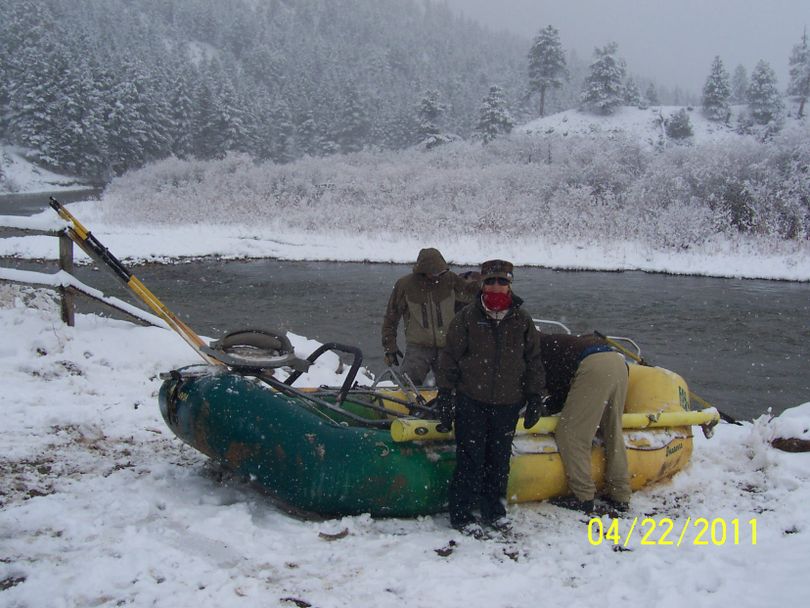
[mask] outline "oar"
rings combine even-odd
[[[600,332],[595,330],[594,335],[606,341],[613,348],[633,360],[640,365],[644,366],[655,367],[650,363],[643,358],[623,346],[618,342],[605,335]],[[690,399],[698,404],[701,409],[705,409],[714,407],[705,400],[690,390],[688,390]],[[743,425],[731,416],[721,411],[715,407],[719,413],[722,420],[729,423],[737,425]]]
[[[63,219],[69,222],[70,226],[66,230],[68,237],[95,261],[108,267],[120,281],[134,293],[175,331],[209,364],[218,365],[225,365],[202,350],[207,346],[200,336],[177,317],[89,231],[58,201],[53,197],[49,198],[50,205],[59,215]]]

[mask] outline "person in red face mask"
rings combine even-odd
[[[483,524],[499,530],[511,527],[506,516],[505,501],[511,454],[511,445],[520,411],[525,404],[528,409],[540,409],[546,396],[544,367],[542,363],[540,335],[529,314],[521,308],[522,300],[512,292],[513,264],[503,260],[489,260],[481,266],[482,286],[477,298],[456,315],[448,328],[446,344],[439,357],[437,408],[439,412],[440,430],[455,427],[456,467],[449,490],[450,525],[466,534],[477,536],[485,534],[473,512],[478,509]]]

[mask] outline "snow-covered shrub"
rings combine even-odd
[[[431,151],[365,152],[321,158],[306,158],[286,164],[255,163],[250,157],[233,153],[221,161],[190,161],[170,159],[117,178],[105,193],[107,221],[161,223],[171,225],[202,223],[242,226],[259,234],[289,230],[376,235],[394,234],[441,240],[457,236],[498,235],[562,242],[606,243],[631,239],[658,249],[678,249],[719,236],[731,240],[754,237],[774,240],[810,238],[810,128],[806,125],[763,142],[750,139],[650,151],[626,136],[612,135],[596,138],[554,135],[499,137],[486,146],[456,141]]]
[[[685,109],[681,108],[679,111],[671,115],[665,124],[665,128],[667,137],[677,140],[682,140],[693,136],[693,131],[689,115]]]

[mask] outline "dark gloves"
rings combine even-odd
[[[434,408],[435,415],[439,422],[436,428],[437,431],[444,433],[450,432],[452,428],[454,419],[454,400],[451,389],[439,389]]]
[[[549,399],[548,395],[538,396],[537,395],[529,398],[525,409],[523,426],[526,430],[537,424],[540,418],[549,415],[547,404]]]
[[[402,352],[397,349],[396,351],[392,352],[386,352],[384,358],[385,363],[387,367],[399,367],[399,357],[403,356]]]

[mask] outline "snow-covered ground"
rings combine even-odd
[[[771,243],[758,248],[756,236],[745,242],[731,242],[721,237],[712,242],[704,242],[697,250],[676,252],[651,249],[647,244],[630,241],[611,243],[559,243],[536,237],[502,239],[499,235],[449,236],[441,240],[409,235],[381,232],[375,235],[336,231],[326,232],[280,229],[260,224],[255,226],[211,224],[167,225],[111,224],[106,220],[103,201],[88,201],[67,206],[118,258],[131,262],[175,260],[179,258],[213,256],[225,259],[267,257],[288,260],[413,263],[419,250],[424,247],[439,247],[449,263],[461,266],[479,265],[483,259],[500,258],[512,260],[516,265],[537,266],[576,270],[636,270],[677,274],[804,281],[810,281],[807,244],[788,241],[776,247]],[[46,236],[20,236],[0,239],[0,256],[53,260],[57,258],[58,248],[54,239]],[[0,225],[57,228],[63,225],[51,209],[27,219],[0,216]],[[76,260],[87,260],[83,253],[76,250]]]
[[[643,109],[626,106],[621,106],[612,114],[603,116],[590,112],[573,109],[560,112],[531,121],[517,128],[515,132],[541,135],[584,136],[595,137],[616,134],[633,134],[640,143],[653,147],[667,141],[664,123],[683,108],[683,106],[653,106]],[[747,138],[737,133],[733,126],[746,106],[733,106],[732,115],[728,125],[707,119],[699,107],[686,110],[694,134],[687,139],[688,143],[699,145],[711,142],[734,141],[742,141]]]
[[[84,180],[51,172],[25,159],[24,150],[17,147],[0,144],[0,194],[13,193],[25,193],[48,192],[85,189],[89,186]]]
[[[776,430],[810,439],[810,402],[770,421],[765,417],[741,427],[720,425],[711,441],[697,433],[692,464],[671,481],[634,494],[631,514],[618,520],[618,531],[626,537],[637,515],[637,529],[620,551],[608,539],[595,546],[588,541],[588,519],[545,503],[509,507],[517,528],[515,541],[476,541],[451,532],[445,514],[409,520],[360,517],[304,522],[282,513],[266,497],[239,482],[219,475],[203,456],[174,438],[160,417],[156,398],[160,372],[199,361],[185,343],[168,330],[80,314],[75,329],[62,325],[55,299],[46,292],[0,284],[0,376],[5,380],[0,403],[0,605],[9,607],[72,606],[257,606],[494,607],[545,605],[602,606],[791,606],[806,603],[810,588],[805,572],[810,553],[806,506],[810,498],[810,455],[779,452],[768,443]],[[660,526],[642,543],[643,517],[660,524],[666,516],[673,521],[672,543],[686,529],[681,547],[664,545]],[[327,359],[304,383],[338,383]],[[708,545],[695,544],[700,528],[690,523],[701,517],[718,522],[702,538]],[[308,354],[316,344],[293,336],[299,354]],[[733,523],[738,521],[739,541],[734,544]],[[721,543],[721,519],[729,530]],[[606,532],[612,521],[601,519]]]

